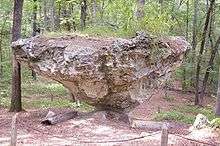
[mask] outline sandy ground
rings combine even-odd
[[[122,146],[127,146],[131,145],[138,146],[160,146],[161,134],[160,129],[145,129],[131,128],[128,124],[118,121],[113,121],[106,118],[104,112],[98,112],[92,115],[71,120],[52,126],[46,126],[41,124],[42,117],[45,117],[48,111],[53,111],[56,113],[60,113],[68,111],[72,109],[34,109],[19,113],[17,120],[18,136],[18,146],[82,146]],[[169,145],[178,146],[194,146],[211,145],[216,146],[220,145],[220,139],[217,138],[215,133],[209,129],[205,129],[198,131],[189,132],[189,125],[187,125],[176,123],[170,123],[172,128],[169,131]],[[171,103],[161,98],[160,91],[151,100],[144,102],[144,104],[137,108],[131,115],[138,119],[147,120],[151,120],[154,113],[158,111],[158,105],[161,110],[168,110],[175,105],[190,103],[191,95],[185,95],[174,92],[168,93],[176,97]],[[10,131],[11,119],[14,113],[9,113],[6,109],[0,107],[0,146],[8,146],[10,142]]]

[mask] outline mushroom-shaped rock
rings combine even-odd
[[[102,110],[110,110],[118,112],[128,112],[137,106],[144,99],[148,98],[147,93],[141,92],[146,88],[152,88],[162,86],[164,81],[169,77],[170,73],[180,65],[185,52],[189,49],[189,44],[183,37],[165,37],[157,38],[142,34],[130,39],[112,38],[94,38],[76,35],[72,36],[59,37],[55,38],[40,36],[26,39],[22,39],[12,43],[12,46],[15,52],[17,60],[22,63],[25,62],[38,74],[57,81],[64,85],[77,99],[82,100]]]

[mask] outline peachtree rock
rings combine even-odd
[[[147,92],[143,92],[143,89],[152,88],[156,88],[163,85],[164,81],[168,79],[171,72],[177,68],[181,63],[184,55],[191,45],[182,37],[153,37],[141,33],[130,39],[114,38],[94,38],[85,36],[73,35],[75,36],[55,37],[38,36],[26,39],[22,39],[12,43],[12,46],[16,55],[17,60],[22,63],[27,63],[30,68],[40,75],[57,81],[67,88],[76,98],[96,107],[97,109],[114,111],[119,112],[128,112],[140,104],[140,102],[149,97]]]

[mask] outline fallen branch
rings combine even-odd
[[[63,113],[57,115],[54,113],[50,111],[49,111],[47,115],[43,120],[41,123],[47,125],[53,125],[59,123],[64,122],[68,120],[72,119],[78,116],[78,112],[74,111]]]

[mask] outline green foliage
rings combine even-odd
[[[214,119],[213,119],[210,123],[212,127],[216,128],[220,128],[220,118],[216,118]]]
[[[32,99],[23,97],[22,100],[23,108],[26,109],[40,109],[57,108],[71,108],[76,109],[80,111],[90,111],[94,109],[93,107],[83,102],[81,102],[80,107],[77,107],[77,103],[75,102],[73,102],[66,98],[67,99],[61,98],[55,98],[54,100],[50,100],[52,99],[46,97],[37,99]],[[10,104],[10,99],[7,97],[1,97],[0,100],[0,107],[2,107],[9,108]]]
[[[34,100],[29,100],[31,99],[24,98],[22,102],[24,106],[25,109],[29,109],[33,108],[38,109],[38,108],[42,109],[43,107],[43,109],[52,108],[70,108],[77,109],[81,111],[89,111],[93,110],[93,107],[92,107],[87,104],[83,102],[81,103],[80,107],[77,107],[77,103],[75,102],[73,102],[67,99],[62,98],[58,98],[51,101],[51,100],[47,98],[43,98]]]
[[[32,95],[37,93],[41,95],[50,94],[48,95],[52,94],[54,96],[64,96],[68,95],[67,91],[66,90],[61,84],[55,83],[47,83],[40,81],[30,81],[26,83],[21,84],[23,85],[22,86],[23,95],[26,96]]]
[[[121,37],[128,38],[129,36],[133,36],[134,34],[134,32],[128,32],[121,30],[117,30],[117,31],[110,27],[100,26],[96,26],[98,27],[88,27],[84,30],[82,32],[83,34],[87,34],[93,36],[111,37]]]
[[[186,105],[188,106],[182,106],[174,108],[170,111],[164,111],[155,115],[155,120],[161,121],[165,120],[172,121],[181,122],[189,124],[193,124],[193,123],[195,119],[196,115],[200,114],[199,113],[204,115],[208,117],[209,121],[210,120],[215,118],[215,115],[211,107],[207,106],[208,107],[199,107],[191,105]]]
[[[183,113],[176,111],[171,111],[167,112],[162,112],[157,114],[155,118],[155,120],[160,121],[166,120],[167,121],[173,121],[180,122],[188,124],[192,124],[194,120],[194,117],[190,115],[186,115]]]

